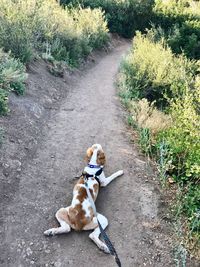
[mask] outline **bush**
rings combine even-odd
[[[105,11],[106,17],[110,31],[117,33],[125,37],[132,37],[136,30],[143,30],[148,27],[149,23],[152,18],[152,11],[154,0],[143,0],[145,1],[137,0],[109,0],[111,1],[103,0],[74,0],[70,1],[66,0],[61,0],[61,4],[71,6],[76,6],[80,4],[84,7],[99,8]]]
[[[8,113],[9,109],[8,108],[8,92],[2,89],[0,89],[0,115],[4,115]]]
[[[0,49],[0,114],[6,114],[9,110],[7,105],[8,103],[8,96],[10,91],[14,91],[18,94],[23,94],[25,89],[25,87],[24,83],[26,79],[27,76],[25,72],[25,68],[23,64],[18,60],[13,58],[8,54],[4,52]]]
[[[103,46],[108,40],[107,28],[103,13],[99,10],[83,9],[64,9],[54,0],[42,0],[38,1],[34,0],[16,0],[0,0],[0,46],[2,46],[5,51],[11,51],[12,55],[19,58],[22,62],[27,63],[32,59],[37,52],[41,53],[47,53],[57,60],[62,60],[73,65],[77,65],[81,59],[90,53],[92,49]]]
[[[131,51],[121,65],[121,71],[126,89],[129,91],[129,96],[132,98],[147,98],[149,102],[156,101],[156,105],[163,108],[168,104],[168,100],[173,97],[179,96],[184,93],[184,88],[188,85],[192,87],[194,82],[194,76],[198,73],[199,63],[195,61],[191,61],[182,55],[178,57],[175,57],[170,49],[163,40],[155,43],[155,36],[150,30],[145,36],[138,32],[135,37]]]
[[[13,55],[21,59],[22,62],[29,62],[33,56],[34,50],[34,42],[35,40],[33,34],[35,27],[36,27],[34,18],[35,14],[36,6],[33,0],[27,1],[0,0],[0,47],[3,47],[6,52],[12,51]]]
[[[138,131],[139,143],[142,149],[145,154],[152,156],[157,160],[158,166],[162,180],[165,184],[169,177],[175,181],[180,188],[179,204],[179,215],[183,215],[187,217],[187,225],[190,235],[195,234],[199,239],[200,227],[199,221],[200,211],[199,212],[200,197],[200,137],[199,133],[200,129],[200,84],[199,67],[200,62],[188,59],[183,55],[175,56],[166,44],[164,38],[159,38],[163,35],[162,28],[148,31],[145,36],[138,32],[134,40],[134,45],[130,52],[121,64],[119,85],[123,88],[124,92],[121,94],[125,99],[127,105],[132,115],[132,120],[131,124],[135,126]],[[155,103],[162,110],[157,110],[154,106]],[[145,97],[147,99],[140,99]]]
[[[175,0],[169,1],[157,0],[154,9],[154,18],[153,20],[156,26],[160,26],[164,29],[165,33],[165,37],[168,43],[174,52],[179,54],[183,52],[190,58],[199,59],[200,57],[200,23],[199,19],[200,11],[200,3],[197,1]]]
[[[173,124],[170,128],[165,131],[160,132],[157,138],[158,143],[164,140],[167,145],[170,152],[170,156],[169,161],[171,166],[168,170],[169,174],[174,176],[175,180],[183,184],[189,181],[195,183],[199,181],[200,175],[200,137],[199,133],[200,125],[200,117],[195,107],[200,104],[199,99],[200,101],[197,91],[193,92],[188,91],[183,97],[173,100],[170,107],[170,113],[172,117]]]
[[[25,72],[25,68],[23,64],[18,60],[13,58],[8,54],[4,52],[0,48],[0,87],[8,91],[14,91],[19,94],[23,94],[24,90],[24,83],[26,79],[27,76]]]

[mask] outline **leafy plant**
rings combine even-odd
[[[166,44],[164,40],[156,41],[156,37],[152,31],[149,31],[145,36],[140,33],[137,33],[130,53],[121,64],[121,71],[123,78],[123,82],[132,99],[143,98],[147,98],[149,102],[156,101],[157,107],[164,108],[168,103],[170,98],[179,96],[183,94],[186,86],[188,85],[193,86],[195,76],[199,70],[199,63],[195,61],[191,61],[182,55],[178,57],[174,56],[170,48]]]
[[[184,224],[183,233],[187,232],[187,240],[184,244],[191,241],[194,245],[198,246],[195,240],[199,239],[200,227],[199,221],[200,191],[200,109],[200,90],[199,61],[186,59],[185,55],[175,56],[167,44],[165,38],[165,33],[162,28],[154,28],[143,35],[139,32],[134,39],[134,44],[130,52],[121,64],[119,79],[119,84],[122,88],[121,96],[126,100],[127,106],[132,115],[134,123],[134,128],[138,131],[139,137],[139,143],[143,152],[148,156],[150,155],[156,159],[161,179],[163,184],[167,184],[170,179],[177,183],[180,193],[177,192],[177,211],[176,215]],[[181,261],[185,264],[186,251],[184,246],[178,248],[176,257],[178,265]]]
[[[2,89],[0,89],[0,115],[4,115],[8,113],[9,109],[8,108],[8,92]]]
[[[7,114],[9,110],[8,105],[8,100],[9,92],[12,91],[16,92],[18,94],[23,94],[25,89],[25,85],[24,83],[26,79],[27,76],[25,72],[25,68],[23,64],[18,60],[13,58],[8,54],[4,52],[0,49],[0,114],[3,115]]]
[[[3,128],[0,128],[0,147],[2,145],[4,136],[4,132]],[[1,109],[0,108],[0,110],[1,110]]]
[[[200,23],[199,19],[200,11],[200,5],[199,1],[188,0],[173,0],[169,1],[159,0],[155,1],[153,22],[156,24],[156,28],[160,25],[164,30],[165,34],[165,38],[174,53],[178,53],[179,54],[183,52],[187,57],[196,59],[200,59]]]

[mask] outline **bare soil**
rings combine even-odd
[[[126,114],[119,101],[114,84],[117,71],[122,57],[130,46],[128,42],[122,41],[108,53],[104,52],[95,53],[81,70],[71,73],[66,71],[63,78],[54,77],[48,72],[46,63],[42,61],[37,61],[29,67],[29,75],[26,96],[18,97],[13,94],[10,98],[10,105],[11,111],[8,116],[0,118],[1,127],[5,130],[5,137],[0,152],[0,201],[1,205],[0,214],[0,266],[5,267],[53,266],[57,267],[72,266],[90,267],[111,266],[116,266],[113,257],[98,250],[88,237],[89,232],[72,232],[66,235],[62,235],[49,238],[43,235],[44,230],[57,225],[54,215],[57,209],[70,204],[74,182],[73,177],[80,175],[85,165],[84,158],[86,149],[93,143],[101,143],[107,155],[107,164],[104,172],[109,175],[120,169],[124,169],[124,175],[113,182],[106,188],[101,190],[97,200],[97,210],[108,218],[109,224],[107,231],[117,250],[123,267],[154,266],[174,266],[172,254],[172,245],[170,227],[170,221],[164,220],[167,208],[154,173],[141,155],[132,141],[132,135],[125,123]]]

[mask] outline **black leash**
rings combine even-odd
[[[102,227],[98,219],[97,220],[98,224],[98,225],[100,229],[101,234],[109,250],[111,255],[113,255],[118,266],[121,267],[121,263],[117,253],[115,249],[108,236]],[[85,183],[86,189],[89,199],[91,203],[91,205],[94,211],[94,213],[96,217],[97,218],[97,214],[95,205],[89,189],[88,187],[87,180],[90,177],[95,177],[95,178],[98,182],[100,185],[100,182],[97,176],[98,176],[102,173],[103,169],[102,167],[99,171],[97,171],[95,175],[90,175],[86,173],[81,174],[83,175],[85,179]]]
[[[115,260],[118,266],[121,267],[121,263],[117,253],[115,249],[108,236],[102,227],[99,221],[98,222],[98,218],[97,221],[101,232],[101,234],[110,252],[110,254],[114,256],[115,258]]]

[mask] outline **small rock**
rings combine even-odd
[[[29,256],[33,253],[31,249],[28,247],[26,250],[27,255]]]
[[[6,169],[10,167],[11,166],[7,163],[3,163],[2,166]]]
[[[168,182],[171,184],[175,183],[175,181],[170,177],[168,178]]]

